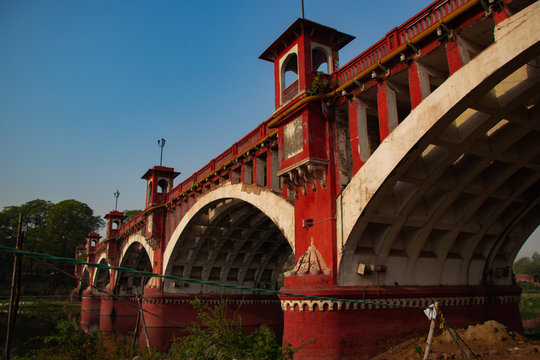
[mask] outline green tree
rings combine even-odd
[[[126,217],[124,221],[125,222],[129,221],[130,220],[137,215],[143,211],[141,210],[135,209],[137,210],[124,210],[123,212]]]
[[[75,246],[85,244],[87,236],[90,232],[96,231],[104,225],[104,221],[99,217],[93,215],[93,210],[86,204],[72,199],[70,200],[65,200],[53,205],[47,213],[45,228],[48,242],[46,245],[47,252],[59,256],[73,257],[75,252]]]
[[[54,204],[49,201],[37,199],[18,206],[5,207],[0,213],[0,245],[15,247],[17,227],[19,213],[23,214],[23,227],[25,234],[23,246],[24,250],[42,252],[58,256],[74,257],[75,247],[80,244],[85,244],[88,232],[97,231],[105,222],[99,217],[93,215],[93,211],[85,204],[75,200],[67,200]],[[27,286],[32,292],[38,293],[54,285],[62,284],[69,286],[65,281],[65,277],[51,277],[51,268],[42,262],[28,256],[22,261],[23,286]],[[0,278],[5,286],[0,285],[2,293],[6,291],[12,271],[12,255],[0,253]]]
[[[518,260],[514,263],[513,270],[515,274],[528,274],[533,276],[536,281],[540,281],[540,255],[538,252],[534,252],[531,258],[527,257],[524,257]]]

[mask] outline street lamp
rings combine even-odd
[[[162,166],[162,162],[163,148],[165,145],[166,140],[163,138],[161,138],[161,139],[157,141],[158,145],[158,148],[159,146],[161,150],[160,159],[160,166]]]

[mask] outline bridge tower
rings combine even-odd
[[[331,90],[336,86],[330,82],[331,74],[338,68],[338,51],[355,37],[305,19],[297,19],[259,58],[274,62],[276,113],[285,114],[268,125],[278,129],[280,167],[277,174],[284,185],[284,195],[294,202],[295,214],[295,267],[286,274],[283,291],[316,295],[335,290],[338,267],[337,253],[336,208],[335,200],[352,175],[352,160],[346,117],[338,115],[333,103],[335,95]],[[332,316],[319,311],[288,311],[284,307],[284,340],[298,345],[299,333],[308,337],[301,336],[307,341],[315,333],[323,334],[328,331],[333,333],[339,329],[331,329]],[[331,358],[334,354],[333,344],[324,344],[324,339],[318,338],[309,348],[315,353],[303,355],[310,359],[317,353],[324,358]],[[294,298],[286,296],[280,296],[283,305]]]
[[[163,207],[154,208],[158,205],[164,204],[167,200],[167,193],[173,189],[173,184],[174,180],[180,173],[174,171],[174,168],[162,166],[155,166],[150,169],[141,177],[147,181],[146,205],[147,217],[144,232],[144,237],[154,251],[154,255],[153,272],[158,273],[162,273],[162,253],[164,249],[165,233],[165,219],[166,213]],[[153,284],[152,287],[159,287],[158,284]]]
[[[336,124],[331,110],[322,96],[330,87],[330,74],[338,68],[338,51],[355,38],[336,30],[305,19],[297,19],[259,58],[274,62],[275,90],[275,103],[276,111],[288,111],[287,115],[270,125],[278,129],[279,149],[281,160],[278,175],[284,185],[284,193],[295,202],[295,252],[297,261],[309,248],[320,251],[323,269],[319,269],[326,281],[332,282],[336,273],[335,243],[336,239],[336,221],[334,200],[340,190],[340,173],[347,172],[348,161],[340,162],[340,159],[347,159],[346,146],[339,147],[339,137],[341,124]],[[311,96],[321,96],[321,101],[305,103],[304,99]],[[319,275],[315,281],[321,280]]]

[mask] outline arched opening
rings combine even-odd
[[[79,286],[77,290],[77,295],[79,299],[80,299],[84,290],[90,286],[90,276],[87,268],[85,268],[82,274],[80,281]]]
[[[328,56],[324,50],[320,48],[314,48],[312,51],[312,70],[319,72],[324,72],[322,73],[328,74],[330,69],[329,70]]]
[[[148,182],[147,193],[147,203],[148,205],[151,201],[152,197],[152,181],[150,181]]]
[[[279,289],[278,280],[282,274],[282,269],[292,252],[290,245],[281,231],[271,219],[255,206],[237,199],[221,199],[206,206],[190,221],[176,243],[165,273],[182,277],[245,286],[254,288]],[[182,283],[166,280],[164,285],[167,292],[218,294],[227,293],[251,293],[244,291],[196,284]]]
[[[112,229],[115,230],[119,229],[120,227],[120,221],[118,220],[114,220],[112,223]]]
[[[143,245],[138,242],[134,242],[126,251],[122,259],[120,266],[140,271],[152,272],[152,267],[150,259]],[[132,295],[141,293],[143,287],[149,280],[149,278],[141,276],[143,275],[127,272],[119,272],[116,284],[116,293],[119,295]]]
[[[107,286],[110,280],[110,273],[109,269],[97,268],[94,282],[94,286],[98,289],[104,291]],[[98,263],[101,265],[108,265],[105,259],[103,259]]]
[[[296,53],[292,53],[287,56],[284,62],[282,68],[282,85],[283,89],[288,87],[298,80],[298,58]]]
[[[160,179],[158,182],[158,193],[163,194],[167,192],[168,188],[168,181],[165,179]]]

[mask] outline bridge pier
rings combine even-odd
[[[315,341],[296,353],[295,359],[367,359],[414,335],[427,336],[430,323],[422,309],[437,301],[443,314],[453,327],[457,328],[492,320],[497,320],[515,331],[522,331],[518,307],[520,290],[517,286],[490,288],[479,286],[452,286],[448,287],[436,286],[412,287],[397,286],[393,287],[343,287],[330,285],[326,287],[303,288],[301,293],[312,295],[344,299],[362,300],[367,303],[352,303],[341,301],[329,301],[286,296],[279,296],[284,313],[284,341],[291,343],[294,349],[310,341]],[[306,283],[305,279],[286,278],[286,286],[282,291],[298,291],[299,286]],[[387,308],[376,303],[393,304]]]
[[[117,298],[104,294],[101,297],[101,305],[99,323],[100,330],[105,334],[114,332],[123,333],[133,332],[135,328],[138,311],[138,306],[136,297],[131,295],[117,296]]]
[[[94,294],[91,289],[87,289],[83,291],[81,299],[81,319],[80,324],[82,328],[86,331],[90,331],[98,327],[100,322],[100,317],[101,299],[100,295]]]
[[[180,294],[162,294],[156,291],[148,291],[144,293],[143,306],[145,313],[145,321],[150,342],[153,348],[163,351],[169,348],[175,337],[186,334],[186,328],[200,323],[197,310],[193,307],[192,302],[197,298],[204,304],[212,307],[218,305],[222,300],[227,302],[227,316],[231,316],[236,313],[241,319],[244,333],[249,334],[263,324],[269,327],[276,335],[276,339],[281,339],[283,332],[283,314],[278,296],[256,295],[202,295]],[[139,337],[141,346],[146,346],[146,340],[142,329]]]

